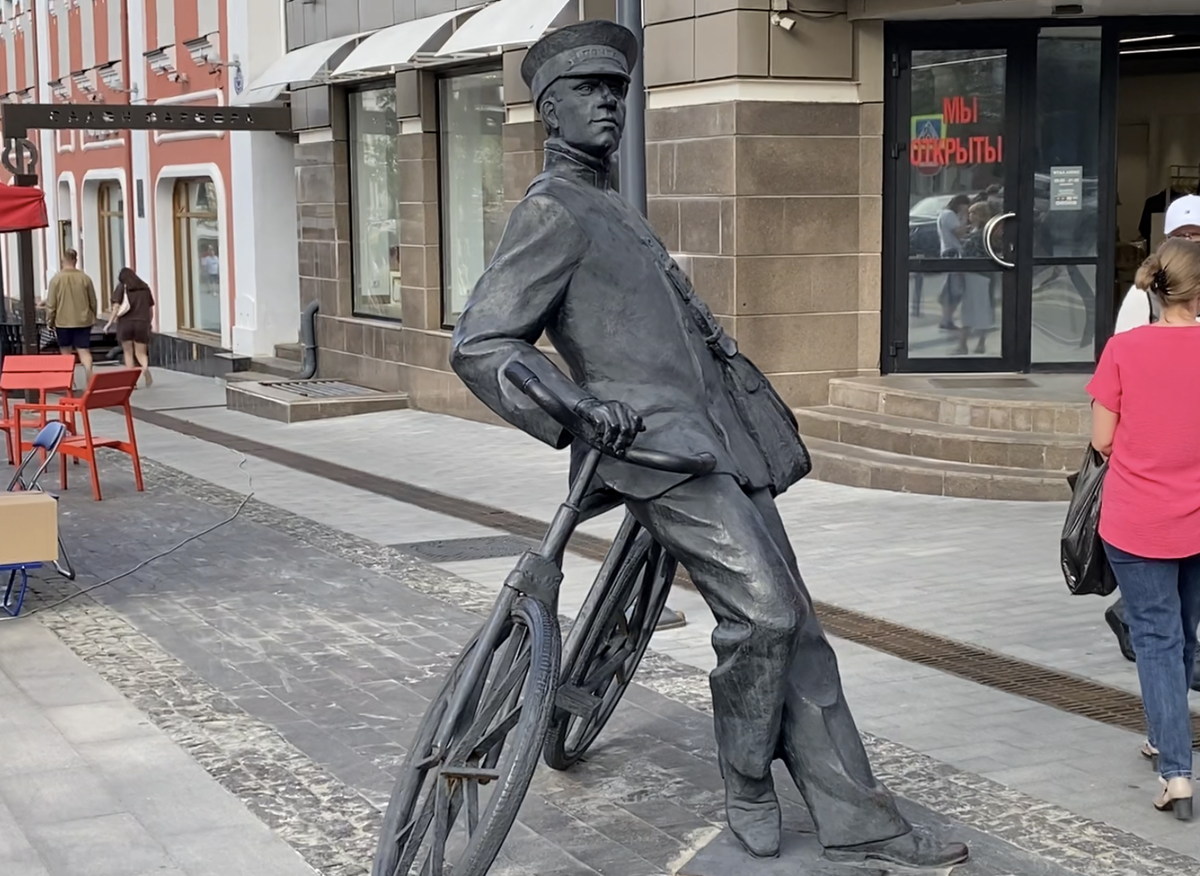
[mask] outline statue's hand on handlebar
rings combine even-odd
[[[574,411],[586,422],[594,428],[596,440],[606,449],[616,454],[622,454],[629,448],[637,434],[644,429],[642,418],[623,402],[617,401],[603,401],[593,398],[588,398],[578,403]]]

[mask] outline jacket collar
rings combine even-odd
[[[544,143],[544,170],[557,176],[578,181],[603,190],[611,189],[611,160],[598,159],[570,146],[558,138],[551,138]]]

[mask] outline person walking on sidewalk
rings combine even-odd
[[[1152,292],[1139,289],[1135,283],[1126,294],[1116,319],[1115,334],[1157,322],[1160,315],[1160,304]],[[1168,239],[1180,239],[1200,241],[1200,196],[1182,196],[1171,203],[1164,218],[1164,232]],[[1117,639],[1122,655],[1131,662],[1137,659],[1129,636],[1129,631],[1125,616],[1123,601],[1119,597],[1105,612],[1105,620]],[[1192,690],[1200,690],[1200,671],[1193,675]]]
[[[546,129],[545,169],[513,211],[494,256],[476,285],[452,335],[451,366],[476,396],[507,421],[557,449],[572,443],[572,436],[502,377],[508,363],[521,362],[582,419],[609,451],[591,488],[620,498],[655,539],[687,569],[719,622],[712,639],[719,664],[711,676],[715,725],[729,825],[750,854],[769,858],[780,851],[781,812],[772,779],[771,762],[781,757],[807,802],[828,857],[840,861],[880,860],[911,867],[947,867],[968,858],[966,845],[940,842],[906,822],[889,791],[876,780],[844,696],[835,655],[814,612],[774,498],[803,475],[803,452],[793,421],[762,444],[741,414],[745,405],[763,405],[782,421],[788,409],[717,323],[643,216],[613,189],[611,160],[622,138],[629,73],[638,56],[637,40],[628,29],[607,21],[591,21],[555,30],[530,48],[520,70]],[[618,458],[636,440],[638,446],[690,455],[706,451],[718,460],[713,474],[692,477],[639,468]],[[566,375],[535,345],[545,331],[572,375]],[[733,368],[754,381],[751,391],[735,396],[726,382]],[[577,463],[587,448],[575,441],[572,461]]]
[[[155,301],[149,286],[127,266],[119,271],[117,287],[112,292],[112,311],[105,330],[110,331],[115,321],[117,330],[117,337],[122,346],[125,366],[131,368],[140,367],[143,373],[146,387],[151,386],[153,381],[148,361],[148,352]]]
[[[93,367],[93,361],[90,349],[91,335],[97,319],[98,303],[94,285],[90,277],[77,267],[78,255],[74,248],[64,251],[61,269],[50,281],[46,304],[47,324],[56,331],[60,351],[67,354],[76,353],[85,370],[85,383],[90,380]]]
[[[1155,295],[1162,310],[1158,322],[1117,335],[1108,342],[1088,389],[1093,401],[1092,446],[1109,459],[1100,513],[1099,532],[1124,601],[1150,733],[1142,754],[1156,756],[1164,790],[1154,805],[1183,819],[1192,818],[1192,737],[1188,696],[1194,670],[1200,612],[1200,323],[1200,243],[1169,239],[1138,269],[1136,286]]]

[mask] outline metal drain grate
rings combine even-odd
[[[917,664],[932,667],[970,681],[1103,723],[1140,733],[1145,729],[1143,706],[1140,697],[1121,690],[960,642],[826,604],[819,604],[817,610],[823,625],[829,633]],[[1200,735],[1200,716],[1192,713],[1193,739]]]
[[[487,536],[483,537],[440,540],[390,545],[396,549],[415,556],[425,561],[438,563],[515,557],[536,546],[535,542],[527,539],[511,536]]]
[[[335,380],[307,380],[303,381],[287,381],[266,383],[262,384],[304,397],[321,399],[326,398],[341,398],[371,396],[381,394],[379,391]]]
[[[987,377],[985,378],[930,378],[929,383],[934,387],[946,389],[1001,389],[1035,387],[1039,384],[1027,378],[1017,377],[1013,378],[1003,377]]]

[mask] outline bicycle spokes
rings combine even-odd
[[[489,813],[511,767],[510,737],[520,723],[524,694],[532,660],[530,633],[524,624],[510,622],[502,631],[468,697],[445,752],[428,751],[421,763],[428,765],[421,800],[413,799],[412,817],[397,835],[400,852],[393,876],[452,876],[457,863],[469,855],[482,827],[489,825]],[[446,702],[453,698],[452,689],[445,696]]]

